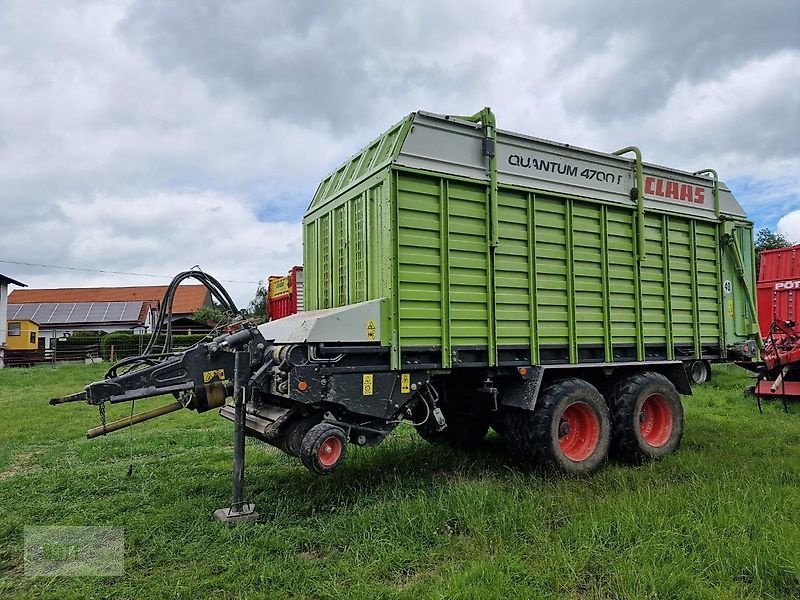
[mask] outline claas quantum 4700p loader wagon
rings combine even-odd
[[[633,463],[669,454],[679,447],[684,423],[680,394],[691,394],[689,376],[699,381],[708,376],[710,361],[751,360],[758,344],[752,227],[737,201],[711,168],[692,173],[645,164],[636,146],[605,154],[497,129],[489,108],[467,118],[413,112],[322,181],[303,219],[304,241],[305,312],[256,326],[240,318],[214,339],[175,355],[165,352],[132,360],[73,398],[101,404],[172,392],[178,400],[163,410],[185,407],[203,411],[214,407],[237,424],[237,439],[254,436],[300,458],[314,473],[329,473],[341,463],[349,445],[368,446],[381,442],[402,420],[410,421],[426,441],[462,446],[477,446],[491,427],[504,437],[514,460],[575,473],[590,473],[611,454]],[[236,515],[246,512],[241,496],[241,467],[234,483]],[[93,436],[127,424],[127,420],[90,431]],[[243,442],[236,445],[237,465],[243,460]],[[222,298],[214,279],[201,277]],[[222,307],[236,312],[228,297]],[[223,405],[232,394],[236,404]]]

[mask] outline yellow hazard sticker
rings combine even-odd
[[[368,340],[376,340],[377,336],[377,328],[375,320],[371,319],[367,321],[366,330]]]
[[[410,373],[401,373],[401,393],[410,393]]]
[[[374,390],[373,383],[373,374],[364,374],[362,384],[362,395],[368,396],[369,395],[373,395]]]
[[[728,302],[728,316],[733,317],[734,315],[734,303],[732,300]]]
[[[215,370],[203,371],[203,379],[204,383],[208,383],[215,379],[215,378],[221,381],[225,379],[225,373],[224,369],[217,369]]]

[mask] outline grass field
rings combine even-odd
[[[99,423],[96,410],[82,403],[50,408],[47,398],[75,391],[103,374],[103,365],[0,370],[0,597],[107,598],[183,597],[350,598],[800,598],[800,405],[793,406],[788,414],[777,404],[766,406],[763,416],[742,394],[748,375],[732,367],[716,368],[713,381],[685,400],[686,426],[682,450],[665,460],[636,469],[611,463],[590,479],[548,478],[511,469],[500,439],[491,437],[481,452],[465,453],[427,446],[405,425],[377,449],[353,449],[339,471],[328,477],[314,477],[296,460],[248,440],[247,495],[265,519],[261,524],[228,528],[211,521],[212,510],[229,504],[232,427],[214,414],[176,413],[97,440],[85,441],[84,430]],[[102,578],[32,578],[23,576],[23,527],[27,525],[113,525],[125,528],[125,576]],[[131,451],[135,467],[132,477],[125,476]],[[157,400],[137,403],[137,410],[164,402]],[[116,406],[109,419],[129,414]]]

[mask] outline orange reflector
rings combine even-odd
[[[522,367],[518,369],[519,374],[522,376],[528,375],[527,374],[527,368],[523,367]]]
[[[306,391],[308,388],[308,384],[304,381],[299,381],[297,385],[298,390],[302,391]]]

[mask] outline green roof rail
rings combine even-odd
[[[635,157],[636,181],[636,186],[631,192],[632,197],[634,189],[636,194],[637,210],[637,257],[639,261],[643,260],[646,254],[645,247],[644,199],[643,188],[643,167],[642,154],[639,148],[635,146],[629,146],[611,153],[618,156],[629,153],[633,153]]]
[[[490,227],[490,246],[495,247],[499,244],[498,199],[497,161],[496,154],[496,119],[490,107],[486,107],[472,116],[457,116],[456,118],[470,122],[483,124],[484,133],[482,151],[483,155],[488,158],[487,173],[490,178],[489,201]]]
[[[697,176],[706,175],[711,175],[713,180],[713,194],[715,215],[719,220],[720,214],[719,177],[715,169],[708,168],[694,172],[693,174]]]

